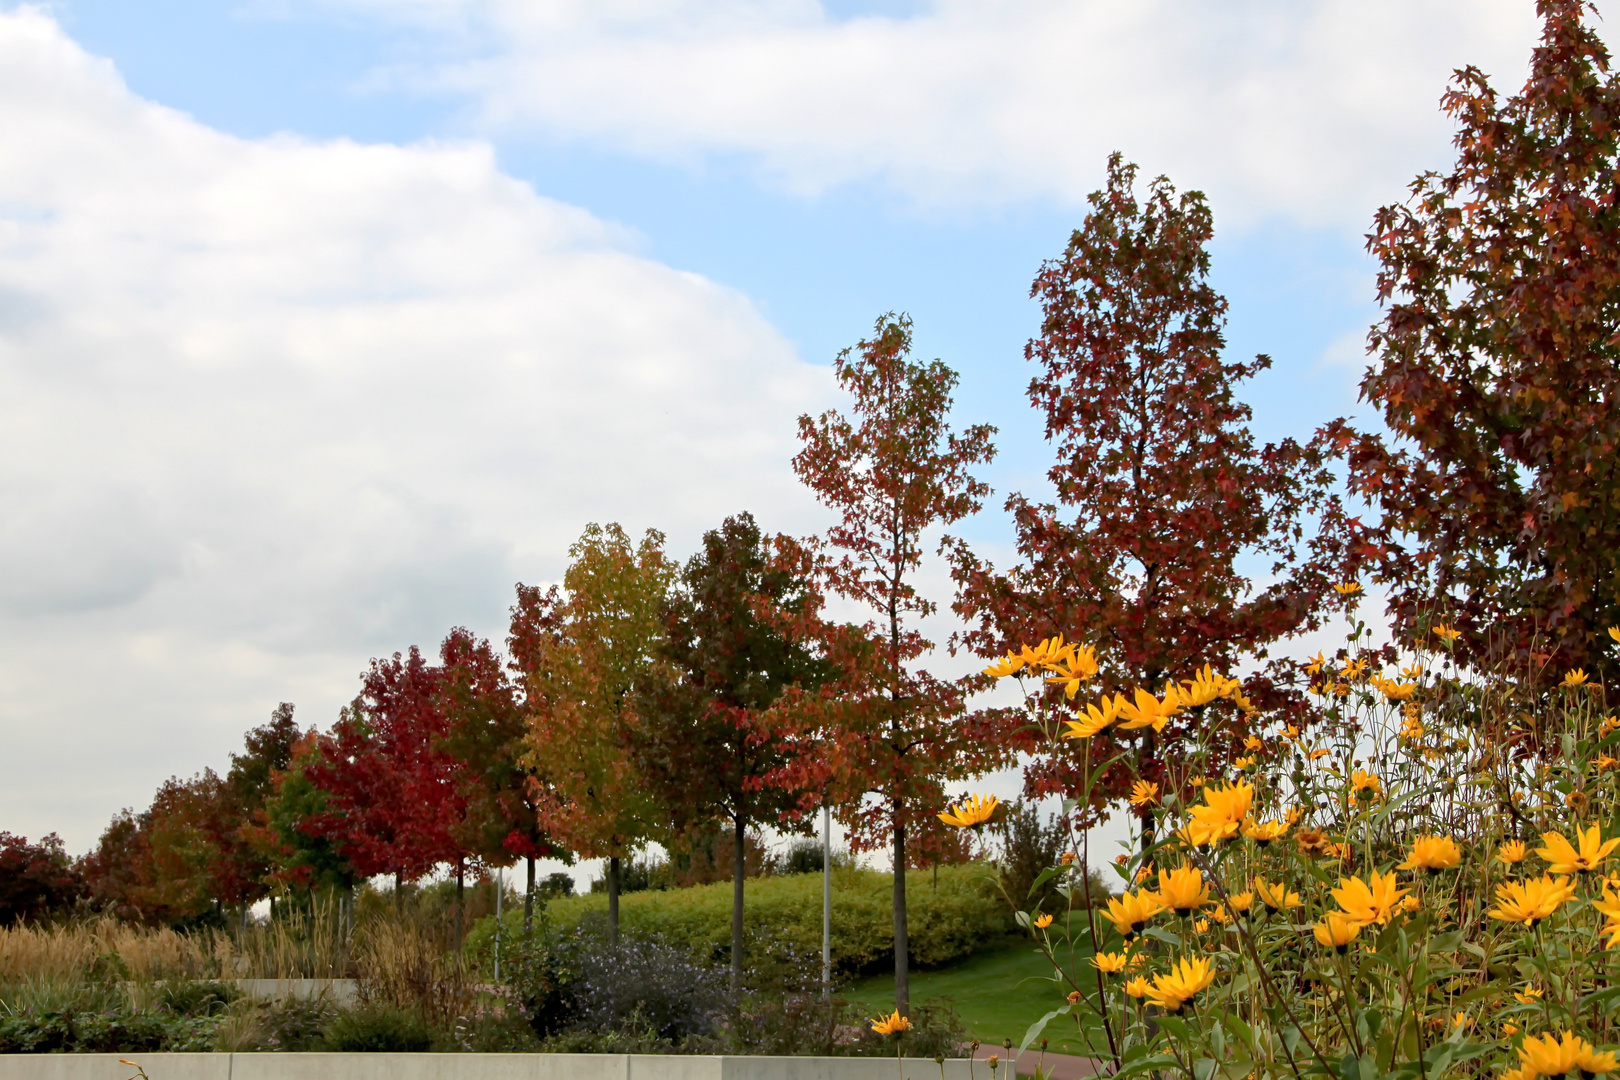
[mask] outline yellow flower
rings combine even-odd
[[[1153,805],[1158,802],[1159,784],[1139,780],[1133,786],[1130,796],[1130,804],[1140,808]]]
[[[1255,794],[1254,784],[1240,782],[1235,784],[1204,788],[1205,803],[1190,808],[1189,815],[1192,820],[1215,830],[1229,828],[1227,835],[1234,835],[1252,810]]]
[[[1272,914],[1302,906],[1302,901],[1299,893],[1291,891],[1283,884],[1271,884],[1256,876],[1253,880],[1254,891],[1262,903]]]
[[[1342,597],[1347,597],[1360,593],[1363,587],[1358,583],[1354,582],[1344,582],[1333,585],[1333,589]]]
[[[1538,879],[1529,879],[1523,882],[1510,881],[1496,887],[1497,906],[1489,911],[1491,917],[1532,927],[1553,913],[1574,894],[1574,886],[1567,877],[1554,878],[1545,874]]]
[[[1620,643],[1620,627],[1610,626],[1607,631],[1611,638],[1618,643]]]
[[[1151,726],[1155,733],[1162,732],[1171,717],[1181,710],[1181,704],[1172,684],[1168,689],[1163,700],[1140,688],[1135,689],[1134,702],[1124,704],[1119,713],[1124,721],[1120,726],[1125,730],[1133,730]]]
[[[1596,768],[1601,771],[1607,771],[1614,768],[1617,763],[1617,759],[1607,755],[1601,755],[1595,759],[1593,763]]]
[[[1517,864],[1527,857],[1527,846],[1523,840],[1513,840],[1504,843],[1499,847],[1496,856],[1499,861],[1507,865]]]
[[[1290,826],[1296,825],[1304,818],[1304,810],[1300,807],[1296,805],[1289,808],[1284,817],[1285,822]]]
[[[1199,707],[1237,692],[1241,685],[1238,680],[1227,678],[1213,674],[1211,666],[1207,664],[1195,676],[1193,680],[1185,681],[1178,693],[1178,700],[1183,707]]]
[[[959,827],[974,827],[984,824],[992,817],[999,803],[999,799],[993,795],[984,796],[974,795],[951,807],[948,811],[939,813],[938,817],[944,823]]]
[[[1541,999],[1544,993],[1540,990],[1535,988],[1531,985],[1527,984],[1525,988],[1522,992],[1518,991],[1514,992],[1514,998],[1522,1004],[1529,1005],[1536,1005]]]
[[[1282,733],[1284,738],[1290,741],[1297,741],[1300,736],[1300,729],[1296,725],[1288,724]]]
[[[1604,718],[1600,723],[1598,733],[1600,737],[1604,736],[1620,727],[1620,718],[1611,715]]]
[[[1613,1072],[1620,1068],[1620,1061],[1612,1051],[1600,1052],[1589,1046],[1578,1053],[1575,1063],[1575,1069],[1584,1076],[1594,1076],[1601,1073]]]
[[[1461,636],[1461,632],[1450,626],[1444,623],[1436,625],[1433,629],[1433,633],[1449,645]]]
[[[1041,913],[1034,918],[1033,923],[1037,929],[1045,929],[1052,925],[1053,921],[1053,916],[1048,913]]]
[[[1392,702],[1404,702],[1411,699],[1417,688],[1416,683],[1399,683],[1388,680],[1383,680],[1378,687],[1388,700]]]
[[[1588,677],[1584,670],[1577,668],[1567,672],[1562,681],[1561,685],[1567,687],[1577,687],[1587,682]]]
[[[1025,661],[1019,656],[1009,651],[1006,656],[993,665],[983,669],[983,673],[994,678],[1001,678],[1016,674],[1025,668]]]
[[[1252,907],[1255,897],[1253,891],[1247,891],[1230,895],[1227,903],[1231,910],[1240,913],[1247,913]]]
[[[1110,898],[1104,914],[1127,939],[1136,936],[1151,918],[1164,910],[1165,906],[1158,894],[1144,890],[1136,893],[1127,892],[1119,897]]]
[[[1574,872],[1586,872],[1596,869],[1620,843],[1620,838],[1603,841],[1599,824],[1593,824],[1588,830],[1576,830],[1576,844],[1572,844],[1560,834],[1551,832],[1541,834],[1545,847],[1536,849],[1536,853],[1548,862],[1550,874],[1566,874]]]
[[[1208,903],[1211,898],[1199,869],[1184,864],[1170,871],[1160,871],[1158,875],[1159,882],[1158,897],[1164,907],[1179,915],[1184,916]]]
[[[1607,936],[1606,948],[1613,948],[1620,943],[1620,920],[1609,920],[1601,927],[1599,933]]]
[[[1311,675],[1318,675],[1322,670],[1327,662],[1323,653],[1319,652],[1316,656],[1312,657],[1305,666],[1306,672]]]
[[[1518,1033],[1520,1029],[1514,1024],[1510,1022],[1504,1022],[1501,1026],[1502,1036],[1507,1039],[1510,1039]],[[1517,1076],[1522,1076],[1521,1070],[1510,1070]],[[1501,1077],[1506,1078],[1509,1074],[1505,1072]]]
[[[1356,769],[1351,778],[1352,793],[1358,798],[1377,798],[1381,792],[1381,781],[1377,774],[1364,770]]]
[[[1247,751],[1256,752],[1263,748],[1264,744],[1262,740],[1252,735],[1245,738],[1244,746]]]
[[[1251,715],[1258,712],[1257,706],[1240,691],[1236,691],[1231,696],[1232,702],[1246,715]]]
[[[1224,906],[1218,905],[1209,912],[1209,919],[1215,923],[1224,926],[1232,919]]]
[[[1332,891],[1331,895],[1349,918],[1361,925],[1374,923],[1387,924],[1396,911],[1398,903],[1407,890],[1397,888],[1395,873],[1380,874],[1375,872],[1370,875],[1370,881],[1365,881],[1358,877],[1340,878],[1340,887]]]
[[[1141,998],[1149,994],[1149,983],[1145,977],[1139,976],[1126,981],[1123,988],[1126,994],[1134,998]]]
[[[1127,964],[1127,956],[1117,953],[1096,953],[1092,959],[1092,963],[1096,969],[1106,974],[1116,974],[1124,971]]]
[[[1593,1049],[1589,1043],[1571,1031],[1565,1031],[1560,1039],[1550,1033],[1540,1036],[1526,1035],[1518,1048],[1519,1059],[1527,1072],[1536,1075],[1561,1076],[1576,1068],[1578,1060]]]
[[[1077,648],[1064,658],[1064,663],[1051,669],[1058,673],[1045,679],[1046,684],[1062,684],[1066,698],[1072,700],[1083,683],[1095,677],[1099,669],[1094,647]]]
[[[1200,933],[1204,933],[1208,931],[1210,927],[1210,923],[1208,919],[1200,919],[1195,922],[1194,927],[1195,932]]]
[[[1398,737],[1414,741],[1421,740],[1427,731],[1419,720],[1409,718],[1405,721]]]
[[[911,1027],[909,1019],[901,1014],[897,1010],[888,1016],[879,1019],[871,1020],[871,1029],[876,1033],[884,1036],[893,1035],[898,1036]]]
[[[1242,832],[1244,836],[1263,846],[1282,837],[1287,831],[1289,827],[1286,823],[1279,821],[1268,821],[1261,823],[1250,821],[1244,825]]]
[[[1056,666],[1069,656],[1074,647],[1064,644],[1062,634],[1045,640],[1033,648],[1027,645],[1022,647],[1020,657],[1030,669],[1037,669]]]
[[[1065,722],[1068,729],[1064,738],[1089,738],[1107,728],[1118,718],[1121,708],[1125,703],[1122,696],[1116,694],[1111,698],[1105,694],[1101,700],[1101,708],[1094,704],[1086,704],[1086,719]]]
[[[1200,992],[1213,983],[1214,977],[1213,967],[1208,959],[1200,957],[1192,960],[1182,958],[1166,973],[1156,976],[1147,991],[1147,996],[1168,1013],[1177,1013]]]
[[[1452,837],[1418,837],[1414,843],[1406,861],[1398,865],[1398,869],[1413,870],[1422,869],[1435,872],[1457,866],[1461,858],[1460,852]]]
[[[1330,947],[1341,953],[1346,951],[1350,943],[1359,933],[1362,925],[1341,912],[1330,911],[1325,914],[1323,921],[1313,925],[1313,933],[1317,941],[1324,947]]]
[[[1246,755],[1235,758],[1233,762],[1234,768],[1241,771],[1255,765],[1257,758],[1252,755]]]
[[[1315,761],[1327,756],[1331,751],[1326,748],[1319,748],[1311,751],[1307,755],[1310,760]]]

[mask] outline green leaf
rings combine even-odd
[[[1031,1025],[1017,1051],[1018,1056],[1022,1054],[1042,1033],[1051,1019],[1070,1012],[1070,1006],[1066,1005],[1048,1013]],[[1016,1061],[1016,1055],[1013,1062],[1009,1062],[1009,1070]]]
[[[1192,1068],[1194,1080],[1211,1080],[1219,1063],[1213,1058],[1205,1057],[1194,1060]]]

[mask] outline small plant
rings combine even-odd
[[[321,1033],[325,1049],[338,1052],[424,1052],[432,1049],[435,1041],[433,1031],[421,1017],[411,1011],[387,1005],[371,1004],[355,1010],[338,1012],[327,1024]]]

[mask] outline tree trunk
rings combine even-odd
[[[525,938],[529,936],[532,927],[535,887],[535,860],[532,855],[526,858],[527,868],[527,876],[523,922]]]
[[[465,921],[465,886],[464,882],[465,868],[465,857],[458,857],[457,874],[456,914],[455,940],[456,952],[459,958],[462,952],[463,936]]]
[[[397,916],[402,914],[403,896],[402,888],[403,884],[402,872],[396,871],[394,875],[394,902]]]
[[[893,904],[895,971],[895,1008],[903,1015],[909,1016],[909,944],[906,903],[906,830],[904,824],[896,823],[893,832]],[[895,799],[893,812],[898,822],[901,810],[899,800]]]
[[[608,892],[609,945],[616,947],[619,939],[619,900],[620,878],[620,860],[618,856],[609,857],[607,886]]]
[[[733,903],[731,925],[731,992],[735,1000],[740,994],[742,985],[743,965],[744,896],[746,850],[745,845],[744,819],[740,816],[734,817],[733,872]]]

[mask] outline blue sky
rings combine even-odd
[[[1038,325],[1027,287],[1042,259],[1059,255],[1112,149],[1211,197],[1217,217],[1214,279],[1231,301],[1230,350],[1276,360],[1248,391],[1261,437],[1305,436],[1329,417],[1356,413],[1362,339],[1375,312],[1362,236],[1374,207],[1449,158],[1449,126],[1435,106],[1451,67],[1474,61],[1514,87],[1534,36],[1533,3],[1174,2],[697,0],[241,0],[61,0],[0,8],[0,107],[16,133],[0,151],[0,380],[11,404],[9,464],[0,467],[1,547],[23,583],[0,591],[0,735],[39,767],[0,795],[0,827],[33,835],[55,828],[82,850],[118,806],[142,803],[162,778],[214,764],[281,699],[299,702],[301,720],[329,724],[370,655],[436,640],[452,623],[499,636],[512,582],[558,575],[568,541],[588,519],[667,529],[678,553],[727,512],[752,508],[768,527],[808,531],[822,519],[787,471],[794,415],[836,404],[826,366],[889,309],[915,317],[918,349],[960,370],[959,417],[1000,426],[997,494],[1036,487],[1048,461],[1035,416],[1025,407],[1023,345]],[[1008,543],[1005,521],[990,512],[964,530],[992,550]]]

